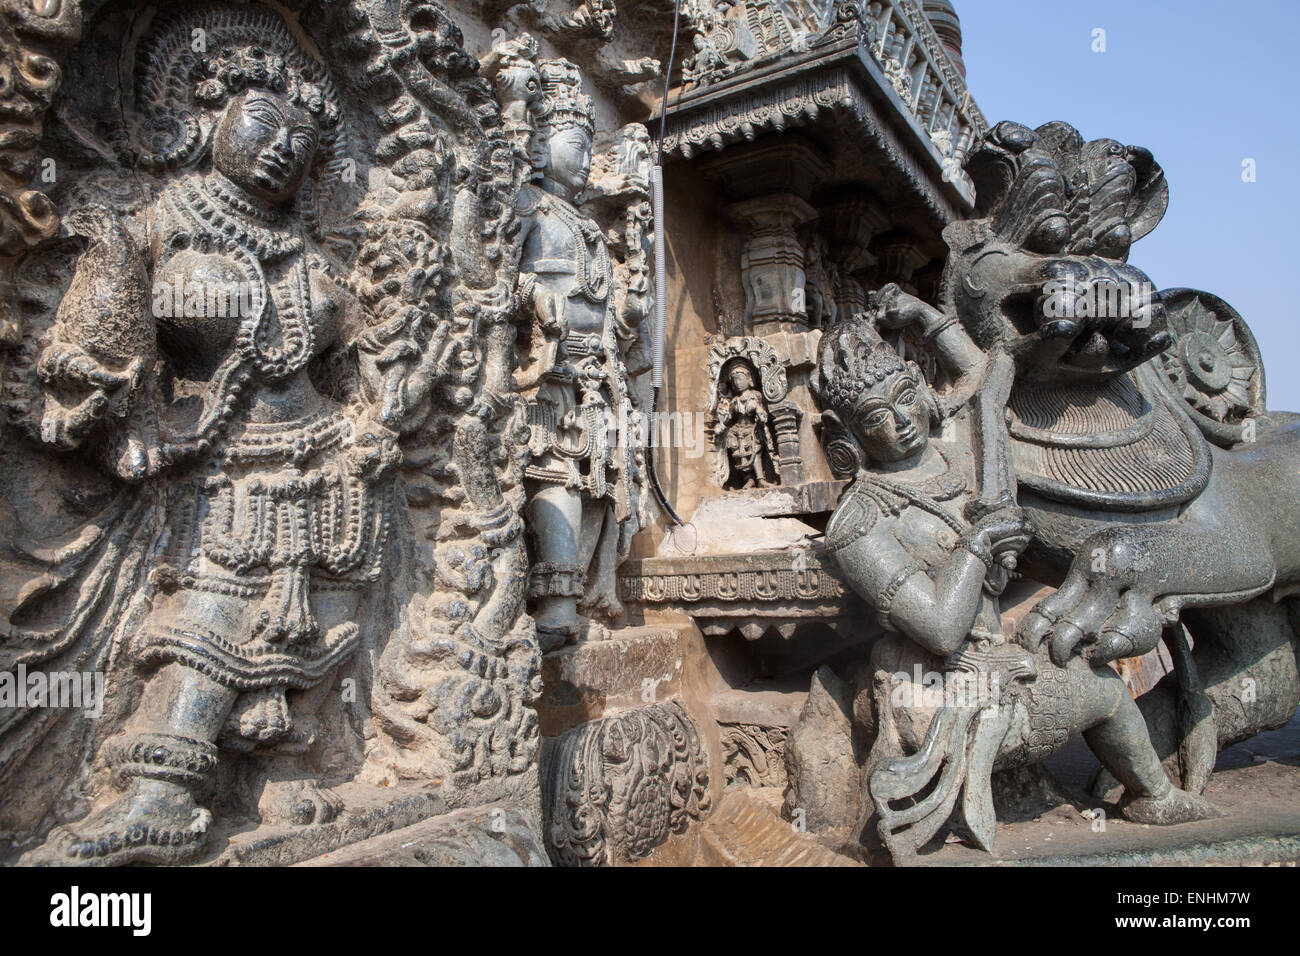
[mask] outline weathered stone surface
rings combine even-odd
[[[772,787],[783,791],[787,783],[786,758],[790,727],[749,722],[737,723],[720,722],[720,727],[727,786],[734,784],[750,787]]]
[[[876,610],[881,627],[897,633],[872,648],[875,742],[864,768],[872,810],[859,826],[868,840],[876,830],[896,862],[912,862],[954,817],[975,845],[991,850],[997,824],[990,774],[1039,762],[1082,731],[1108,772],[1127,783],[1120,810],[1134,822],[1169,825],[1221,816],[1202,796],[1219,741],[1215,701],[1201,669],[1234,673],[1250,704],[1224,707],[1222,722],[1266,730],[1295,713],[1294,628],[1270,637],[1258,616],[1234,607],[1266,593],[1289,594],[1290,543],[1271,537],[1262,549],[1231,555],[1234,544],[1293,524],[1296,510],[1245,486],[1295,455],[1291,431],[1271,424],[1261,436],[1241,418],[1263,402],[1258,362],[1248,348],[1235,348],[1236,313],[1218,318],[1184,289],[1166,298],[1187,313],[1170,334],[1166,301],[1127,260],[1130,244],[1157,224],[1168,201],[1163,175],[1148,152],[1103,140],[1088,142],[1063,122],[1029,129],[1003,122],[981,141],[966,166],[979,186],[978,219],[952,225],[944,233],[950,248],[937,309],[891,284],[870,296],[867,313],[829,329],[822,337],[818,389],[827,459],[839,477],[857,476],[827,526],[826,546],[845,578]],[[1137,706],[1110,663],[1151,654],[1163,637],[1174,671]],[[1004,619],[999,602],[1017,565],[1041,576],[1068,565],[1064,582],[1023,613],[1029,582],[1020,588],[1018,613]],[[941,376],[901,358],[918,339]],[[1196,354],[1195,369],[1156,357],[1175,345]],[[1262,682],[1282,705],[1267,717],[1253,693]],[[1027,284],[1042,283],[1034,304],[1020,299]],[[1027,799],[1036,787],[1024,778],[1010,787]],[[1182,788],[1170,785],[1165,766],[1177,772]],[[1208,421],[1195,425],[1183,403]],[[1273,607],[1274,628],[1288,614]],[[1230,449],[1212,449],[1202,432]]]
[[[541,709],[543,734],[554,736],[575,725],[660,699],[666,700],[684,694],[686,666],[699,667],[687,640],[678,629],[665,627],[643,627],[614,630],[607,639],[561,648],[546,655],[543,664],[543,679],[546,690]]]
[[[591,191],[623,252],[613,260],[601,222],[577,205],[589,188],[595,127],[594,101],[583,90],[581,69],[568,59],[541,59],[533,39],[525,34],[500,44],[492,53],[496,86],[526,119],[516,131],[533,163],[533,180],[521,187],[514,205],[521,226],[517,318],[524,347],[515,381],[526,400],[530,459],[526,467],[531,553],[528,593],[544,650],[581,636],[588,625],[580,610],[601,619],[620,616],[615,567],[630,551],[632,537],[644,522],[643,419],[632,391],[631,374],[647,369],[642,324],[649,310],[648,257],[652,234],[650,227],[648,133],[640,126],[625,127]]]
[[[807,699],[785,747],[785,761],[788,779],[782,814],[787,820],[800,820],[811,834],[850,826],[845,822],[855,818],[858,809],[861,774],[852,720],[853,692],[851,685],[837,677],[828,667],[821,667],[814,673]]]
[[[275,865],[803,865],[984,860],[1285,859],[1293,846],[1294,786],[1274,736],[1249,753],[1231,748],[1291,722],[1300,698],[1297,420],[1267,408],[1262,355],[1245,318],[1210,292],[1153,288],[1129,255],[1169,203],[1163,170],[1146,149],[1084,138],[1067,124],[988,126],[965,85],[959,19],[948,0],[278,0],[11,0],[0,12],[0,863]],[[1103,765],[1059,787],[1083,733]]]
[[[860,865],[853,859],[834,852],[821,845],[812,835],[796,829],[778,814],[779,791],[770,790],[771,797],[760,796],[757,791],[740,789],[730,791],[703,829],[701,836],[701,856],[705,865],[728,866],[817,867],[844,867]]]
[[[298,865],[303,866],[500,866],[505,867],[549,865],[537,820],[508,804],[463,809],[368,840],[352,844],[337,852],[327,853]]]
[[[48,197],[6,181],[27,224],[5,242],[5,441],[10,475],[0,493],[4,542],[2,666],[8,676],[96,674],[103,716],[96,724],[57,710],[7,706],[0,718],[1,830],[30,861],[181,862],[226,853],[282,860],[368,834],[346,802],[360,801],[384,827],[499,797],[536,801],[540,659],[532,619],[522,612],[530,560],[522,530],[528,408],[513,377],[520,260],[528,256],[517,203],[534,168],[527,142],[542,115],[515,94],[531,42],[522,36],[488,86],[473,53],[491,59],[486,29],[433,2],[215,3],[68,3],[7,9],[3,40],[46,77],[14,89],[37,104],[30,149],[50,104]],[[624,217],[616,269],[622,283],[645,287],[646,153],[633,128],[600,161],[602,213]],[[440,782],[438,799],[403,804],[401,781]],[[562,34],[583,20],[607,41],[607,12],[541,24]],[[390,785],[391,814],[373,788]],[[555,90],[566,78],[541,65]],[[5,167],[22,178],[26,156]]]

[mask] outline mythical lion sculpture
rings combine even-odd
[[[1164,175],[1148,151],[1104,139],[1086,142],[1070,125],[1052,122],[1036,130],[1002,122],[970,157],[965,167],[978,186],[980,218],[948,227],[944,236],[952,251],[943,278],[940,309],[959,320],[982,350],[1011,357],[1015,371],[1007,403],[1009,446],[1022,505],[1035,528],[1025,567],[1048,581],[1067,571],[1057,593],[1036,607],[1020,637],[1030,648],[1045,644],[1060,665],[1078,654],[1096,664],[1147,653],[1164,635],[1178,665],[1184,717],[1175,720],[1173,682],[1143,702],[1163,756],[1179,750],[1184,785],[1202,789],[1219,747],[1288,721],[1300,697],[1289,599],[1300,575],[1300,435],[1294,415],[1265,411],[1262,363],[1245,323],[1216,297],[1181,289],[1157,293],[1146,275],[1127,262],[1131,244],[1156,227],[1169,201]],[[1216,706],[1210,719],[1203,687]],[[1196,645],[1189,654],[1184,626]]]
[[[1265,411],[1262,364],[1247,326],[1225,302],[1194,290],[1155,291],[1146,275],[1126,262],[1131,244],[1157,224],[1169,200],[1163,174],[1148,151],[1107,140],[1087,142],[1070,126],[1056,122],[1034,130],[1003,122],[973,152],[965,167],[978,187],[977,219],[953,223],[943,233],[950,249],[936,309],[890,286],[873,295],[873,312],[828,332],[821,369],[824,444],[833,470],[857,480],[828,526],[827,540],[848,579],[882,614],[882,623],[920,644],[927,667],[948,675],[1001,673],[1002,689],[963,706],[934,708],[903,702],[877,687],[876,746],[863,776],[882,835],[897,857],[912,852],[948,815],[957,778],[967,780],[966,821],[971,833],[988,832],[974,762],[1011,766],[1025,759],[1010,701],[1027,700],[1029,748],[1053,749],[1032,730],[1043,693],[1059,673],[1074,704],[1049,718],[1054,746],[1081,729],[1105,766],[1093,786],[1099,795],[1122,782],[1128,811],[1150,822],[1176,822],[1215,812],[1200,800],[1219,748],[1289,721],[1300,699],[1294,594],[1300,569],[1300,436],[1294,415]],[[961,466],[927,470],[921,396],[930,389],[881,344],[881,332],[914,325],[939,368],[937,408],[958,423],[958,443],[975,457],[962,494],[937,491]],[[985,601],[996,595],[997,560],[1057,589],[1030,610],[1004,645],[998,613],[976,614],[977,587],[963,587],[960,566],[969,551],[989,568]],[[1149,652],[1164,638],[1176,670],[1135,706],[1117,697],[1104,722],[1088,725],[1086,705],[1113,684],[1105,665]],[[980,721],[997,718],[996,744],[978,744]],[[909,531],[925,511],[949,530]],[[907,559],[923,539],[942,553]],[[873,548],[851,550],[874,534],[888,539]],[[940,781],[925,799],[906,804],[934,780]],[[1157,765],[1183,784],[1171,792]],[[914,471],[924,480],[919,490],[903,480]],[[890,565],[888,540],[902,549]],[[862,354],[853,373],[851,342]]]
[[[952,386],[937,394],[914,363],[904,361],[864,318],[831,326],[821,343],[818,378],[827,446],[842,471],[853,468],[854,479],[827,525],[826,547],[846,581],[873,607],[887,636],[873,646],[875,738],[862,773],[871,805],[864,807],[860,827],[873,823],[896,862],[907,862],[940,830],[960,801],[962,820],[977,845],[991,850],[995,828],[990,774],[1043,760],[1080,732],[1101,761],[1126,787],[1121,809],[1133,821],[1168,824],[1214,815],[1206,801],[1171,785],[1147,734],[1143,717],[1119,675],[1103,663],[1052,660],[1046,648],[1019,646],[1005,634],[999,600],[1029,539],[1030,525],[1009,491],[1004,434],[993,417],[1009,383],[1010,363],[980,353],[960,325],[891,285],[871,297],[877,323],[887,330],[910,326],[929,345]],[[946,421],[952,440],[932,437],[931,427]]]

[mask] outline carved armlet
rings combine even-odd
[[[531,312],[532,298],[538,281],[538,277],[535,273],[527,272],[520,272],[517,285],[517,299],[521,304],[526,303]]]
[[[879,516],[879,506],[871,497],[863,493],[855,486],[848,491],[828,522],[825,539],[827,551],[834,554],[848,547],[869,533],[874,528]]]
[[[882,592],[877,602],[877,619],[880,626],[883,630],[896,633],[899,629],[893,624],[890,614],[893,601],[898,591],[909,578],[916,574],[925,571],[924,567],[919,562],[910,562],[901,568],[890,580]]]
[[[977,558],[984,565],[986,573],[992,570],[994,562],[991,550],[980,538],[978,534],[973,531],[965,534],[960,538],[954,550],[966,550]]]

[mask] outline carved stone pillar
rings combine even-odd
[[[816,209],[796,195],[785,193],[739,202],[728,207],[728,213],[747,229],[741,260],[742,283],[746,298],[745,318],[747,326],[757,334],[786,330],[805,331],[808,327],[805,292],[805,251],[798,231],[800,226],[816,218]]]
[[[827,179],[832,169],[820,150],[808,140],[794,134],[769,143],[761,141],[712,158],[705,165],[705,173],[721,186],[731,203],[726,212],[742,228],[744,235],[740,267],[746,300],[745,323],[747,331],[761,335],[771,332],[808,330],[805,290],[805,247],[799,228],[816,219],[817,213],[809,201],[815,188]]]
[[[829,244],[829,254],[837,269],[840,281],[837,291],[837,303],[841,317],[853,316],[866,309],[867,289],[875,284],[872,280],[872,273],[877,264],[877,258],[869,249],[873,236],[889,228],[889,219],[878,201],[864,192],[856,191],[835,196],[822,204],[820,224]]]
[[[901,288],[914,295],[919,293],[914,281],[914,273],[931,259],[917,238],[905,232],[895,231],[878,237],[872,244],[872,248],[879,261],[878,278],[880,283],[896,282]]]
[[[802,414],[794,403],[787,401],[772,407],[769,413],[777,445],[778,468],[782,486],[791,486],[799,484],[805,480],[800,450],[799,429]]]

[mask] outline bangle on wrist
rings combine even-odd
[[[940,313],[940,321],[935,324],[930,328],[922,330],[922,338],[927,344],[935,340],[939,335],[956,324],[958,320],[955,315],[949,315],[945,313]]]
[[[982,541],[978,532],[969,532],[960,538],[957,547],[966,550],[977,558],[985,566],[986,572],[991,571],[993,566],[993,556],[990,547]]]

